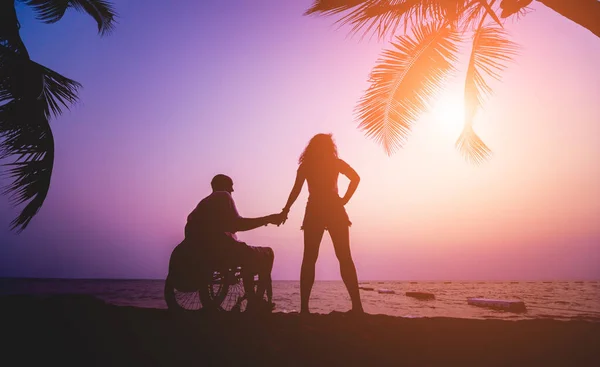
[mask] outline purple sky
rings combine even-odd
[[[500,82],[492,82],[495,93],[476,120],[475,129],[495,153],[490,161],[478,167],[467,164],[453,147],[461,126],[456,113],[461,105],[465,64],[440,97],[435,109],[419,121],[404,148],[391,157],[359,131],[352,110],[368,85],[367,77],[386,42],[360,40],[333,26],[334,19],[301,16],[312,1],[234,1],[220,2],[178,1],[176,7],[164,1],[147,0],[142,8],[137,1],[114,1],[121,18],[112,36],[98,38],[93,19],[71,10],[58,24],[46,25],[35,21],[30,10],[21,4],[18,9],[22,36],[34,60],[82,83],[81,102],[52,124],[57,147],[52,185],[44,207],[21,235],[8,231],[10,220],[18,213],[0,196],[0,276],[111,278],[165,278],[169,253],[182,238],[186,216],[210,190],[209,179],[216,173],[228,173],[235,181],[234,197],[242,216],[258,216],[278,212],[285,204],[297,167],[297,158],[312,135],[321,132],[333,132],[341,155],[362,176],[361,184],[347,208],[352,221],[351,244],[360,279],[452,280],[467,279],[600,279],[600,72],[600,39],[539,5],[519,22],[505,26],[523,49]],[[248,244],[273,246],[276,256],[274,279],[299,279],[303,233],[299,230],[307,195],[305,187],[284,227],[269,227],[239,234]],[[328,236],[324,237],[317,269],[317,279],[339,279],[339,269]],[[342,194],[348,180],[339,179]]]

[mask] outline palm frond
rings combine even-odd
[[[304,15],[308,15],[316,13],[321,13],[324,15],[329,15],[343,12],[348,10],[359,5],[371,2],[371,0],[315,0],[313,4],[310,8],[305,11]]]
[[[360,121],[359,128],[383,146],[386,153],[390,154],[403,145],[412,125],[428,107],[431,100],[442,86],[449,73],[454,70],[453,64],[457,59],[457,44],[460,40],[460,35],[445,23],[436,22],[414,27],[412,37],[408,36],[398,37],[393,49],[386,50],[372,72],[370,78],[371,85],[357,106],[357,113]]]
[[[13,99],[13,94],[11,93],[13,81],[12,74],[13,76],[11,65],[10,55],[9,52],[12,53],[7,46],[0,45],[0,104]]]
[[[0,1],[0,42],[5,39],[9,38],[13,38],[19,32],[20,24],[18,20],[16,12],[15,5],[13,1]]]
[[[474,131],[472,126],[466,126],[461,133],[461,134],[455,144],[457,148],[463,155],[467,161],[476,164],[480,164],[489,158],[492,152]]]
[[[54,141],[48,119],[59,115],[78,99],[77,94],[80,84],[30,60],[29,54],[19,35],[20,25],[16,16],[13,1],[2,1],[0,7],[0,161],[12,160],[12,162],[4,164],[2,175],[10,180],[0,193],[9,196],[14,206],[26,203],[20,214],[11,223],[11,228],[20,232],[24,230],[42,206],[48,193],[54,162]],[[116,14],[110,2],[101,0],[19,0],[33,7],[39,19],[50,24],[61,19],[69,7],[88,13],[97,21],[99,34],[108,33],[114,26]]]
[[[517,15],[517,16],[525,14],[527,11],[527,7],[531,4],[532,0],[501,0],[500,5],[501,10],[502,8],[501,14],[501,18],[505,18],[509,17],[513,15]]]
[[[28,65],[29,59],[28,53],[20,37],[18,30],[18,23],[15,16],[12,22],[12,32],[10,29],[11,27],[4,29],[0,35],[0,103],[14,99],[20,92],[20,87],[24,84],[19,85],[18,79],[23,76],[26,78],[27,74],[22,65]]]
[[[46,102],[44,110],[48,118],[52,114],[55,118],[62,113],[61,105],[67,108],[78,101],[78,92],[81,87],[81,84],[58,73],[44,66],[34,63],[40,70],[43,80],[43,100]]]
[[[438,0],[434,7],[433,11],[435,15],[436,19],[448,21],[450,24],[455,25],[459,20],[464,12],[469,8],[473,6],[473,1],[469,1],[445,0],[442,1]]]
[[[45,101],[45,106],[44,110],[48,118],[51,114],[56,117],[62,113],[62,106],[67,108],[78,100],[77,94],[81,86],[81,84],[37,63],[23,57],[13,52],[7,47],[0,46],[0,102],[4,100],[13,98],[20,99],[37,99]]]
[[[485,78],[500,79],[500,74],[517,53],[518,49],[517,45],[508,39],[505,31],[495,26],[484,26],[483,18],[478,28],[474,33],[472,50],[466,75],[465,90],[465,129],[457,141],[456,145],[465,156],[480,160],[488,155],[490,150],[477,136],[472,128],[474,118],[477,112],[483,105],[484,99],[493,93]]]
[[[46,23],[54,23],[60,20],[64,15],[68,8],[72,8],[78,11],[82,11],[92,16],[97,23],[99,34],[104,35],[111,32],[115,25],[117,14],[113,6],[110,1],[102,0],[21,0],[26,4],[33,7],[38,16],[36,18]]]
[[[489,4],[487,0],[478,0],[479,2],[485,10],[487,14],[487,15],[491,16],[494,21],[498,24],[498,26],[502,27],[502,24],[496,13],[492,8],[493,3],[497,0],[492,0]]]
[[[394,33],[403,21],[402,12],[410,8],[410,6],[418,3],[418,0],[364,0],[360,1],[354,0],[316,0],[312,7],[305,12],[305,15],[319,13],[323,15],[334,15],[346,12],[341,18],[336,21],[340,26],[351,25],[351,34],[363,33],[363,37],[372,32],[382,38],[385,34]]]
[[[17,17],[13,1],[0,1],[0,46],[2,49],[0,51],[3,55],[7,53],[15,53],[29,59],[28,53],[19,34],[20,24]],[[1,62],[5,60],[0,60]]]
[[[363,33],[363,37],[371,32],[381,38],[395,34],[399,27],[402,26],[405,34],[408,28],[416,25],[433,21],[443,21],[455,26],[460,21],[469,25],[475,18],[479,20],[482,14],[489,15],[501,26],[502,25],[493,7],[495,0],[489,2],[485,0],[316,0],[310,8],[306,11],[305,15],[313,14],[334,15],[345,13],[337,22],[341,25],[352,25],[351,34]]]
[[[491,94],[491,89],[487,83],[485,76],[500,80],[502,71],[506,69],[508,62],[512,61],[514,56],[517,55],[519,49],[517,44],[508,39],[508,35],[504,30],[494,26],[484,26],[482,25],[474,32],[472,49],[466,77],[465,92],[465,101],[469,110],[475,111],[482,106],[484,98]],[[471,119],[473,115],[467,114]]]
[[[337,22],[341,25],[350,25],[352,34],[361,33],[365,36],[372,33],[380,38],[395,34],[400,26],[405,33],[408,28],[416,25],[433,21],[444,21],[452,24],[457,21],[466,7],[471,5],[474,1],[458,0],[364,0],[360,1],[354,0],[316,0],[311,8],[304,13],[311,14],[319,13],[323,15],[334,15],[346,12]]]
[[[500,10],[495,0],[489,2],[484,0],[472,0],[462,8],[459,17],[459,26],[462,32],[469,32],[475,29],[477,29],[482,21],[489,16],[496,22],[498,26],[502,28],[503,26],[497,14]]]
[[[10,196],[12,205],[17,206],[27,202],[19,215],[11,223],[11,228],[20,232],[26,228],[42,206],[48,193],[54,160],[54,143],[48,119],[61,113],[61,109],[76,101],[79,84],[51,70],[28,59],[6,47],[0,46],[0,103],[0,140],[0,161],[11,160],[12,162],[3,165],[2,175],[11,181],[3,188],[1,194]]]
[[[474,0],[472,4],[463,11],[459,24],[461,31],[465,32],[470,31],[478,27],[481,22],[483,18],[487,16],[486,10],[479,0]]]
[[[29,201],[18,216],[11,223],[11,229],[20,232],[26,228],[43,204],[49,190],[54,158],[54,141],[48,121],[44,113],[44,107],[42,101],[22,101],[14,100],[1,106],[0,107],[0,159],[15,157],[14,162],[3,165],[8,168],[2,174],[12,181],[3,188],[2,194],[10,197],[13,205],[19,205]]]

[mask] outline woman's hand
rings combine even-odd
[[[266,217],[267,221],[267,224],[273,224],[278,226],[282,223],[283,219],[283,216],[282,218],[281,213],[277,213],[279,214],[272,214]]]
[[[268,223],[266,224],[273,224],[279,226],[284,223],[287,219],[287,212],[282,211],[281,213],[273,214],[270,215],[266,217],[266,219]]]
[[[280,214],[280,215],[282,219],[281,224],[284,224],[288,218],[289,209],[284,208]]]

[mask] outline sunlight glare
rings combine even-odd
[[[435,123],[446,133],[458,136],[463,129],[464,121],[464,104],[462,96],[455,94],[447,94],[442,96],[433,107],[432,113]]]

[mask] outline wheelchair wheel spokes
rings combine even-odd
[[[189,290],[185,291],[177,290],[170,276],[168,276],[165,282],[164,293],[165,300],[169,309],[179,311],[198,311],[202,307],[198,291]]]
[[[244,312],[246,307],[244,283],[241,276],[241,269],[238,267],[229,269],[224,274],[225,282],[229,287],[227,294],[225,294],[220,307],[225,311]]]
[[[226,311],[244,312],[246,307],[244,286],[242,278],[238,274],[234,280],[233,284],[230,284],[228,291],[223,300],[221,304],[221,308]]]
[[[202,303],[200,300],[199,291],[191,292],[182,292],[175,289],[174,290],[175,301],[180,308],[187,311],[199,311],[202,307]]]
[[[203,307],[218,308],[227,294],[228,290],[228,286],[223,278],[215,271],[212,281],[203,286],[198,285],[201,289],[196,288],[195,290],[191,289],[179,290],[168,275],[166,280],[164,294],[165,300],[169,309],[181,311],[200,311]]]
[[[204,308],[227,311],[240,312],[246,311],[248,301],[245,293],[244,282],[241,276],[240,267],[231,269],[223,269],[214,271],[210,280],[204,282],[200,281],[196,289],[191,284],[180,285],[184,290],[177,290],[176,285],[175,278],[168,276],[165,282],[164,297],[169,309],[177,311],[186,311],[190,312],[199,311]]]
[[[229,289],[229,285],[221,275],[216,271],[214,276],[213,274],[213,281],[207,285],[208,287],[208,295],[210,299],[208,302],[211,302],[214,307],[217,308],[221,306],[228,293]]]
[[[245,312],[247,308],[248,304],[248,298],[246,294],[243,277],[242,279],[239,269],[236,270],[235,276],[231,278],[228,292],[226,297],[221,305],[221,308],[226,311],[239,312]],[[255,292],[257,288],[257,282],[255,277],[253,280],[253,292]]]

